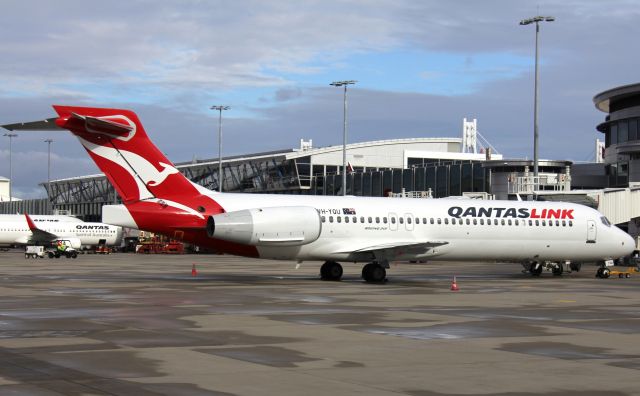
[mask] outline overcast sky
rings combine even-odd
[[[555,16],[556,22],[541,24],[540,158],[586,161],[593,159],[594,141],[601,136],[594,128],[606,115],[594,109],[593,95],[616,86],[639,82],[640,51],[638,46],[640,11],[639,1],[564,0],[550,1],[480,0],[424,1],[379,0],[361,1],[112,1],[108,2],[3,0],[0,18],[0,124],[54,117],[50,104],[64,104],[128,108],[137,112],[150,136],[174,163],[217,156],[217,116],[208,108],[216,103],[232,106],[225,114],[223,156],[297,147],[301,138],[312,139],[316,147],[342,143],[342,90],[328,85],[332,80],[359,80],[349,91],[350,142],[407,137],[460,137],[463,117],[478,119],[479,130],[506,158],[532,158],[534,26],[518,26],[519,20],[540,14]],[[13,140],[14,195],[23,198],[45,196],[39,184],[47,178],[47,138],[52,138],[52,179],[99,172],[69,133],[21,133]],[[0,140],[0,175],[9,177],[8,138]]]

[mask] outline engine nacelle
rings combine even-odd
[[[206,229],[209,237],[248,245],[261,246],[296,246],[303,245],[313,242],[319,238],[321,232],[322,224],[318,211],[314,207],[296,206],[288,207],[275,207],[257,208],[230,212],[209,216]]]

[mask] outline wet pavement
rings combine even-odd
[[[346,264],[343,282],[318,281],[319,264],[280,262],[211,255],[185,256],[115,254],[106,256],[83,255],[77,259],[25,260],[19,251],[0,253],[0,395],[349,395],[354,394],[436,396],[470,395],[640,395],[640,274],[630,279],[595,279],[595,267],[583,266],[583,272],[554,277],[549,272],[536,279],[522,273],[520,265],[476,263],[393,264],[386,284],[366,284],[360,280],[360,265]],[[453,293],[448,288],[455,274],[461,290]],[[191,265],[195,263],[199,276],[191,277]]]

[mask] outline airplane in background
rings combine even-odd
[[[362,269],[362,278],[368,282],[384,282],[390,261],[428,260],[513,262],[522,264],[532,275],[540,275],[543,266],[552,263],[555,275],[562,273],[563,263],[603,262],[629,255],[636,248],[632,237],[612,224],[598,211],[576,203],[443,199],[400,199],[369,197],[217,193],[188,181],[149,139],[136,114],[128,110],[64,106],[56,106],[57,118],[2,126],[9,130],[67,129],[76,136],[122,198],[123,205],[104,205],[102,220],[106,223],[150,231],[234,255],[283,260],[324,261],[320,269],[321,279],[340,280],[344,271],[340,262],[366,263]]]
[[[79,219],[70,216],[42,215],[6,215],[0,215],[0,246],[29,245],[49,245],[54,244],[58,241],[66,241],[71,248],[79,249],[83,246],[92,246],[101,244],[110,246],[119,245],[122,240],[122,227],[101,223],[94,223],[84,222]]]

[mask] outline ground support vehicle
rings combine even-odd
[[[26,246],[25,251],[25,258],[44,258],[45,254],[45,251],[43,246]]]

